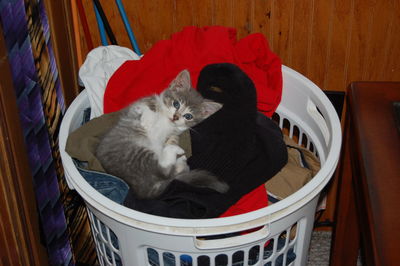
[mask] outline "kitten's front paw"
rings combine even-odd
[[[185,155],[183,155],[177,159],[175,167],[175,174],[180,174],[178,173],[187,172],[191,170],[187,164],[187,159]]]
[[[165,146],[164,146],[163,150],[159,159],[159,164],[164,168],[171,167],[176,164],[178,157],[182,156],[184,154],[184,150],[178,146],[177,145],[173,145],[169,144]]]
[[[170,154],[171,155],[175,155],[177,157],[181,156],[185,154],[185,151],[180,147],[176,145],[168,144],[164,147],[164,153]]]

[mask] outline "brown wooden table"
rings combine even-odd
[[[343,150],[339,172],[339,181],[336,223],[333,233],[330,264],[344,266],[356,264],[359,247],[361,247],[365,265],[400,265],[400,132],[397,126],[392,101],[400,101],[400,82],[357,82],[350,85],[348,89],[347,100],[347,112]]]

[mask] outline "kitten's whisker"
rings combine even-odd
[[[192,131],[196,133],[197,134],[198,134],[200,133],[192,128],[189,128],[189,131]]]

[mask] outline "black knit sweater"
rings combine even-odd
[[[236,201],[242,196],[264,183],[275,175],[287,162],[287,150],[282,138],[282,133],[275,123],[257,111],[256,104],[256,90],[253,83],[249,77],[235,65],[225,63],[208,65],[200,73],[197,89],[204,97],[223,103],[222,109],[198,125],[191,131],[192,149],[193,154],[187,162],[192,169],[200,168],[209,170],[227,182],[231,188],[227,195],[232,201]]]

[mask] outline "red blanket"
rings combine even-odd
[[[186,27],[180,32],[173,34],[170,39],[157,42],[140,60],[127,61],[113,74],[107,85],[104,97],[104,114],[119,110],[139,98],[163,91],[181,70],[186,69],[190,71],[193,85],[196,85],[200,70],[207,64],[216,63],[233,63],[240,67],[254,82],[257,92],[257,104],[258,110],[271,117],[281,100],[282,82],[281,62],[278,56],[271,52],[267,41],[263,35],[258,33],[252,34],[242,39],[236,40],[236,29],[218,26],[200,28],[196,27]],[[267,206],[267,194],[260,189],[256,189],[244,197],[227,211],[223,216],[233,215],[255,210],[261,207]]]

